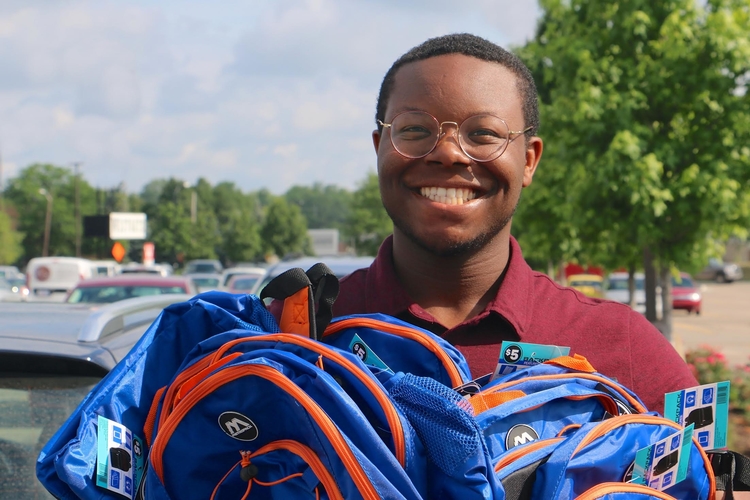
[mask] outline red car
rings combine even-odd
[[[154,274],[127,274],[81,280],[66,297],[65,302],[72,303],[110,303],[129,298],[149,295],[172,294],[188,294],[193,295],[198,292],[189,278],[181,276],[162,276]]]
[[[682,309],[687,310],[689,315],[693,311],[697,314],[701,314],[702,295],[700,290],[689,274],[685,273],[681,273],[679,278],[672,277],[672,292],[673,310]]]

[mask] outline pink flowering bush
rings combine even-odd
[[[730,407],[750,417],[750,365],[730,367],[722,353],[710,346],[702,346],[697,349],[685,352],[685,358],[694,375],[700,384],[705,384],[730,380]]]

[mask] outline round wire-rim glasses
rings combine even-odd
[[[396,151],[403,156],[412,159],[422,158],[434,151],[440,140],[446,133],[442,128],[446,124],[455,126],[459,146],[465,155],[478,162],[488,162],[499,158],[504,152],[509,144],[519,136],[531,130],[532,126],[520,131],[511,131],[505,120],[490,114],[480,114],[471,116],[460,123],[449,121],[440,122],[431,114],[421,111],[405,111],[394,116],[390,123],[377,120],[382,127],[389,129],[391,143]]]

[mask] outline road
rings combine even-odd
[[[684,352],[705,345],[709,345],[719,350],[725,355],[730,366],[750,364],[750,281],[745,281],[727,284],[705,283],[701,284],[703,302],[701,315],[689,314],[685,311],[673,311],[673,343],[678,351]]]

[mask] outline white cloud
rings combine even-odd
[[[133,192],[155,178],[174,176],[192,182],[202,176],[215,183],[229,179],[247,191],[264,187],[279,194],[295,184],[321,182],[353,189],[376,164],[371,139],[375,101],[381,78],[392,62],[406,50],[430,37],[453,32],[470,31],[502,44],[520,43],[532,34],[539,10],[534,3],[503,0],[477,0],[469,13],[446,0],[404,2],[357,0],[259,0],[252,2],[230,0],[217,4],[195,0],[138,0],[126,3],[109,0],[73,0],[65,3],[42,0],[4,0],[0,5],[0,144],[6,177],[16,169],[38,161],[70,166],[71,161],[83,161],[82,175],[95,186],[109,187],[123,182]]]

